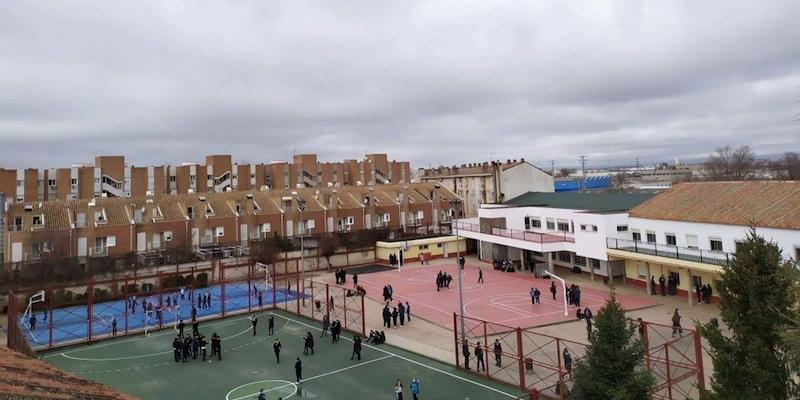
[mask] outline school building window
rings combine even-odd
[[[541,220],[538,218],[532,218],[531,221],[531,227],[533,228],[540,229],[541,227]]]
[[[633,231],[632,234],[632,239],[635,241],[641,241],[641,233],[637,231]]]
[[[562,262],[567,262],[567,263],[571,262],[571,253],[566,251],[561,251],[559,252],[558,253],[558,260]]]
[[[650,243],[656,243],[656,234],[653,232],[647,232],[646,234],[647,242]]]
[[[617,225],[616,230],[619,232],[627,232],[628,230],[628,225]]]
[[[794,248],[795,252],[794,257],[795,261],[800,261],[800,246],[797,246]]]
[[[586,266],[586,257],[576,255],[575,260],[575,264],[581,266]]]
[[[721,239],[710,239],[710,249],[714,251],[723,251],[723,245]]]
[[[569,223],[565,221],[558,221],[557,225],[558,227],[558,231],[565,232],[569,232],[570,230]]]
[[[665,235],[666,240],[666,244],[669,245],[676,246],[676,238],[675,234],[671,234],[669,233]]]
[[[591,264],[593,269],[595,270],[599,270],[600,268],[600,260],[596,259],[591,259]]]
[[[549,230],[555,230],[555,224],[554,220],[550,219],[547,219],[546,224],[546,228]]]
[[[426,244],[424,245],[419,245],[418,248],[420,250],[426,250],[428,249],[428,245]]]

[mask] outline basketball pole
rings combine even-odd
[[[556,275],[548,270],[545,270],[545,274],[546,274],[556,279],[561,282],[564,302],[564,315],[568,317],[568,308],[567,301],[566,288],[566,284],[564,279]]]

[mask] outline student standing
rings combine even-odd
[[[564,366],[566,370],[570,377],[571,377],[572,365],[572,357],[568,349],[565,348],[562,353],[563,357]]]
[[[314,353],[314,342],[313,335],[309,332],[308,331],[304,338],[304,355],[308,355],[309,350],[312,356]]]
[[[263,296],[261,292],[259,290],[258,297],[258,307],[261,308],[263,304]]]
[[[411,320],[411,314],[410,305],[408,301],[406,301],[405,304],[406,307],[405,308],[407,320],[410,324]]]
[[[351,360],[353,360],[356,356],[358,360],[361,360],[361,355],[362,343],[361,339],[359,335],[355,335],[353,341],[353,352],[351,356]]]
[[[117,321],[115,317],[113,317],[112,320],[112,336],[116,336],[117,334]]]
[[[274,316],[272,315],[271,314],[268,318],[268,335],[270,335],[270,336],[274,334]]]
[[[297,357],[294,367],[296,376],[296,383],[300,383],[302,379],[302,363],[299,357]]]
[[[462,354],[464,357],[464,363],[465,369],[469,370],[470,369],[469,364],[470,351],[468,342],[465,340],[462,345]]]
[[[182,337],[183,337],[183,333],[185,326],[185,322],[184,324],[183,320],[180,320],[180,321],[177,327],[178,327],[179,332],[179,336]]]
[[[321,337],[327,336],[330,325],[329,317],[327,314],[323,316],[322,321],[322,330]]]
[[[395,395],[396,400],[403,400],[402,385],[401,381],[397,378],[394,389]]]
[[[532,287],[529,292],[530,297],[531,299],[531,303],[532,305],[535,304],[535,291],[533,287]]]
[[[501,367],[502,351],[502,346],[499,340],[500,339],[495,339],[495,341],[493,347],[495,357],[496,365],[496,366]]]
[[[399,313],[397,309],[398,308],[394,308],[391,315],[392,317],[393,325],[396,329],[398,320]]]
[[[250,319],[252,326],[252,330],[253,336],[257,336],[256,335],[257,317],[255,315],[251,315]]]
[[[484,361],[484,354],[482,346],[480,342],[481,341],[478,341],[475,348],[474,352],[476,360],[476,370],[479,371],[482,369],[485,371],[486,369]]]
[[[557,290],[555,283],[556,282],[551,282],[550,290],[552,297],[553,300],[556,300],[556,296]]]
[[[413,378],[410,384],[410,388],[413,398],[413,400],[419,400],[418,396],[420,392],[420,383],[418,379],[417,378]]]
[[[534,288],[534,301],[536,304],[540,304],[540,297],[541,293],[539,289],[538,288]]]
[[[282,346],[280,340],[276,338],[273,344],[273,349],[276,359],[277,363],[280,363],[280,354]]]
[[[178,338],[177,335],[173,341],[172,347],[173,345],[174,360],[176,363],[180,361],[181,352],[182,348],[182,343],[179,336]]]
[[[482,271],[482,269],[479,269],[478,281],[476,282],[481,283],[485,282],[484,281]]]
[[[402,302],[398,302],[398,307],[397,307],[399,314],[400,325],[403,326],[405,321],[405,307]]]
[[[679,336],[683,336],[682,335],[681,316],[680,315],[677,308],[676,308],[672,317],[672,337],[674,338],[677,333]]]

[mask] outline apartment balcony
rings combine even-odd
[[[23,230],[24,226],[23,224],[9,224],[8,227],[8,231],[11,232],[20,232]]]
[[[607,248],[611,250],[646,256],[658,257],[663,258],[717,266],[723,266],[728,264],[733,256],[729,253],[720,251],[704,250],[696,248],[684,247],[638,241],[626,239],[610,238],[606,239]]]
[[[101,193],[105,193],[112,197],[127,197],[126,192],[121,188],[122,184],[111,184],[104,181],[101,185]]]
[[[376,169],[375,172],[374,176],[375,176],[376,183],[385,184],[390,184],[391,182],[389,178],[381,171]]]

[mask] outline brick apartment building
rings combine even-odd
[[[331,232],[341,232],[379,228],[398,230],[415,230],[419,227],[449,226],[454,209],[459,209],[460,199],[450,190],[437,183],[416,183],[287,189],[199,192],[173,195],[147,194],[124,197],[106,197],[72,200],[24,201],[7,205],[3,262],[19,263],[35,261],[44,257],[76,257],[113,256],[151,251],[191,247],[195,249],[207,246],[234,246],[277,234],[284,237]],[[305,203],[305,212],[298,212],[298,202],[301,198]]]
[[[147,195],[178,194],[213,192],[320,187],[338,187],[354,185],[406,184],[411,182],[410,166],[408,162],[389,161],[386,154],[368,154],[361,160],[348,160],[332,163],[320,163],[315,154],[298,154],[293,156],[293,162],[273,162],[266,164],[234,164],[230,155],[208,155],[204,164],[186,163],[180,165],[136,166],[126,164],[124,156],[96,156],[94,165],[74,165],[68,168],[28,169],[0,169],[0,193],[5,193],[9,203],[57,200],[73,200],[106,197],[142,197]]]

